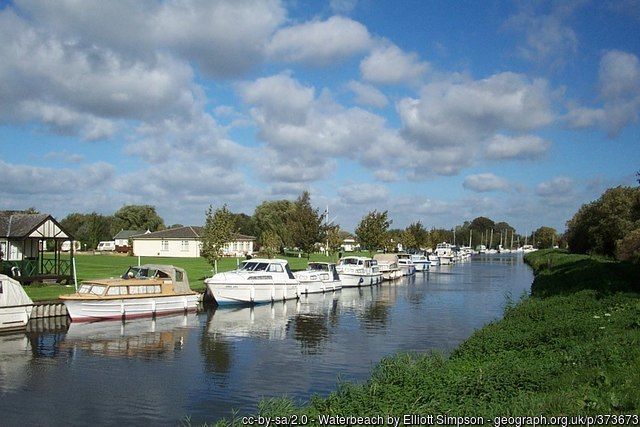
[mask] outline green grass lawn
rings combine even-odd
[[[115,277],[121,276],[130,265],[137,265],[138,261],[137,257],[114,254],[93,254],[77,253],[76,257],[77,277],[79,282],[91,279]],[[169,264],[185,269],[189,277],[190,285],[193,290],[200,291],[205,291],[204,280],[213,274],[213,269],[204,258],[178,258],[156,257],[141,257],[141,264],[151,263],[156,264]],[[73,286],[69,287],[57,285],[29,285],[24,287],[28,295],[35,301],[45,301],[57,299],[59,295],[71,293],[75,291]],[[218,271],[223,272],[235,269],[238,262],[245,258],[222,258],[218,264]],[[305,257],[283,257],[288,260],[293,271],[306,269],[308,261]],[[321,254],[311,254],[310,261],[336,261],[336,256],[328,257]]]

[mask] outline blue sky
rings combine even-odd
[[[62,217],[71,212],[112,213],[124,204],[154,204],[167,223],[202,224],[206,206],[228,204],[233,211],[249,213],[263,200],[294,198],[306,188],[317,206],[328,207],[342,227],[350,231],[370,209],[389,210],[395,228],[419,220],[428,227],[449,227],[480,215],[510,222],[521,234],[546,224],[561,230],[580,205],[595,199],[609,186],[635,184],[634,173],[640,169],[640,5],[639,1],[481,2],[334,0],[326,2],[288,1],[59,1],[22,0],[0,4],[0,209],[35,208]]]

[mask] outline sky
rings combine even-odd
[[[419,220],[424,226],[449,228],[481,215],[512,224],[522,234],[544,225],[561,230],[581,205],[596,199],[607,187],[637,184],[635,174],[640,167],[640,1],[391,1],[357,0],[303,1],[184,0],[60,1],[17,0],[0,2],[0,209],[36,208],[60,219],[72,212],[112,214],[125,204],[153,204],[167,224],[202,225],[207,207],[227,204],[232,211],[250,214],[263,200],[294,199],[304,190],[310,191],[313,204],[350,232],[367,212],[388,210],[395,229]]]

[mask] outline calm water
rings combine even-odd
[[[126,423],[140,425],[175,425],[188,414],[194,422],[214,421],[237,410],[241,413],[253,412],[260,397],[287,395],[302,402],[314,393],[325,394],[334,389],[338,378],[360,381],[367,379],[372,367],[384,356],[400,351],[452,350],[476,329],[501,316],[508,297],[516,300],[531,287],[532,275],[519,256],[478,258],[390,284],[365,289],[345,289],[334,294],[314,295],[297,301],[235,309],[207,309],[201,313],[131,321],[67,325],[60,321],[41,326],[39,333],[0,335],[0,412],[3,425],[113,425]]]

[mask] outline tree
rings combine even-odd
[[[385,235],[392,221],[388,219],[388,211],[380,212],[374,210],[363,217],[356,229],[355,232],[361,245],[370,251],[380,248],[385,244]]]
[[[232,214],[234,221],[234,230],[239,233],[246,235],[255,236],[256,232],[253,218],[245,213],[240,213],[236,214]]]
[[[402,244],[405,251],[411,249],[418,249],[419,246],[415,237],[413,233],[407,228],[402,232],[400,237],[400,241]]]
[[[122,229],[156,231],[164,229],[165,227],[163,219],[158,215],[154,206],[148,205],[125,205],[117,211],[114,215],[115,220],[118,226]]]
[[[640,263],[640,228],[637,228],[629,233],[623,238],[617,241],[616,248],[616,259],[623,261],[630,261],[636,263]]]
[[[542,226],[537,229],[533,234],[535,236],[535,240],[534,245],[540,248],[552,248],[559,240],[555,229],[550,227]]]
[[[279,252],[282,243],[279,237],[274,230],[267,230],[262,233],[261,238],[262,245],[260,250],[269,258],[273,258],[274,255]]]
[[[416,248],[414,249],[424,248],[428,246],[428,232],[423,226],[420,221],[411,224],[404,230],[411,235],[413,239],[413,245],[407,245],[404,240],[402,244],[406,247]]]
[[[309,256],[313,249],[315,244],[320,240],[322,216],[318,214],[318,209],[313,209],[310,202],[310,195],[308,191],[304,191],[298,198],[295,203],[291,214],[287,222],[288,228],[290,232],[293,244],[304,252]]]
[[[76,239],[89,248],[96,248],[100,241],[108,240],[112,240],[114,233],[114,220],[112,216],[105,216],[94,212],[90,214],[74,213],[68,215],[60,221],[62,227]]]
[[[260,242],[258,243],[264,244],[261,239],[266,231],[271,231],[277,235],[282,245],[287,246],[293,246],[291,232],[286,225],[294,210],[294,203],[288,200],[280,200],[278,201],[266,201],[257,206],[253,215],[253,219],[256,235],[259,236]]]
[[[231,240],[234,230],[234,224],[232,215],[225,204],[214,212],[211,204],[207,210],[204,231],[203,229],[201,256],[205,258],[214,267],[217,261],[223,254],[224,246]]]
[[[344,239],[342,231],[338,225],[332,225],[325,228],[325,239],[328,244],[328,248],[329,253],[333,254],[337,253],[340,249]]]
[[[495,224],[496,223],[492,220],[488,218],[482,216],[478,217],[477,217],[471,221],[470,228],[473,230],[475,230],[483,232],[490,229],[494,228]]]
[[[591,203],[583,205],[567,224],[566,238],[571,251],[579,253],[596,253],[609,256],[614,256],[616,252],[616,242],[622,239],[630,232],[640,227],[640,188],[624,187],[620,186],[615,188],[608,189],[599,199]]]

